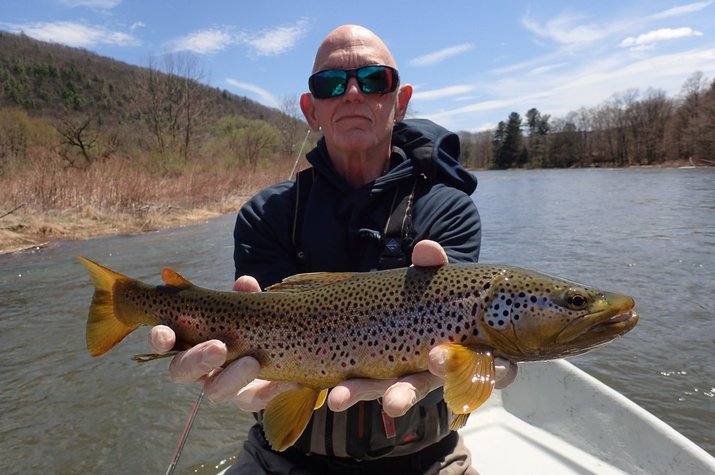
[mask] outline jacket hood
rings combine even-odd
[[[396,124],[393,130],[393,146],[399,147],[412,157],[415,165],[418,170],[429,178],[456,188],[470,195],[474,192],[477,186],[477,178],[465,169],[459,161],[460,155],[460,143],[458,135],[426,119],[407,119]]]
[[[477,178],[466,170],[459,161],[460,153],[459,137],[454,133],[426,119],[407,119],[394,125],[392,137],[393,154],[391,170],[385,175],[377,179],[373,186],[378,188],[389,187],[396,182],[421,173],[429,179],[458,189],[471,196],[477,186]],[[338,175],[330,161],[324,138],[320,138],[316,147],[306,155],[308,162],[327,180],[340,189],[350,188],[344,179]]]

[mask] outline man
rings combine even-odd
[[[236,273],[235,291],[255,291],[300,272],[331,271],[365,271],[410,265],[429,266],[478,260],[481,237],[480,217],[470,196],[476,187],[476,179],[458,164],[459,144],[457,136],[428,121],[403,121],[412,92],[410,84],[400,84],[396,62],[383,42],[371,30],[350,24],[331,31],[318,50],[309,82],[310,92],[301,96],[300,106],[310,127],[324,136],[307,156],[313,168],[297,180],[274,185],[256,195],[240,210],[234,232]],[[443,355],[437,350],[430,353],[430,371],[388,381],[359,379],[345,381],[330,391],[326,406],[316,411],[308,427],[293,447],[279,453],[269,449],[259,424],[253,427],[237,462],[228,473],[474,473],[469,453],[456,432],[447,430],[450,416],[441,397]],[[246,356],[222,369],[226,356],[225,344],[212,340],[175,356],[169,370],[176,383],[203,381],[207,396],[214,402],[232,400],[243,410],[260,412],[271,398],[293,384],[255,380],[260,368],[256,360]],[[174,344],[174,333],[166,327],[154,327],[149,338],[154,351],[168,351]],[[502,386],[514,379],[515,365],[497,372]]]

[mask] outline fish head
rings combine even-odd
[[[521,361],[551,359],[580,354],[602,345],[627,332],[635,326],[639,318],[634,309],[635,301],[628,296],[587,287],[577,283],[522,269],[505,269],[492,280],[491,295],[483,315],[486,332],[503,355],[514,361]]]

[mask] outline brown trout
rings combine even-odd
[[[161,275],[165,285],[151,286],[111,270],[80,256],[96,286],[87,323],[87,347],[93,357],[105,353],[140,325],[168,325],[177,333],[177,351],[210,339],[220,339],[227,345],[229,362],[248,354],[261,362],[260,379],[297,381],[302,387],[283,393],[271,400],[264,412],[264,431],[269,442],[275,450],[284,450],[295,442],[307,425],[314,410],[323,404],[328,389],[349,378],[392,378],[427,370],[428,353],[440,345],[447,352],[444,399],[455,416],[451,427],[456,430],[466,422],[467,416],[487,400],[494,386],[494,357],[502,357],[514,362],[553,359],[580,354],[604,344],[632,329],[638,321],[633,298],[587,287],[530,270],[504,266],[479,264],[449,264],[438,267],[414,267],[366,273],[315,273],[292,276],[260,293],[209,290],[195,286],[173,270],[165,269]]]

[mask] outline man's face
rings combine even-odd
[[[400,89],[386,94],[365,94],[359,89],[356,78],[350,78],[344,95],[326,99],[317,99],[311,96],[303,98],[308,104],[303,104],[304,112],[311,126],[315,128],[321,127],[330,153],[337,152],[343,154],[369,153],[372,148],[378,150],[390,143],[393,124],[396,119],[401,119],[404,113],[400,99]],[[375,64],[395,66],[394,60],[381,42],[374,41],[370,38],[354,34],[323,45],[319,51],[314,66],[314,72],[329,69],[352,69]],[[407,106],[406,100],[403,107]]]

